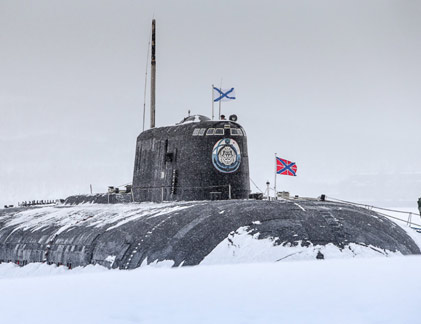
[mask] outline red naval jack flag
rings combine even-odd
[[[296,176],[297,168],[297,166],[295,162],[293,162],[277,157],[276,156],[277,174],[279,174],[292,176]]]

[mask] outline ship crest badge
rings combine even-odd
[[[231,173],[237,171],[240,165],[241,161],[241,155],[240,148],[238,144],[234,139],[225,138],[220,140],[214,145],[212,153],[212,161],[215,168],[219,171],[225,173]]]

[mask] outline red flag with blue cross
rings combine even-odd
[[[293,162],[283,159],[276,157],[277,170],[277,174],[287,175],[292,176],[296,176],[297,168],[297,166],[295,162]]]

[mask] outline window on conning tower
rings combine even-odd
[[[206,133],[206,135],[214,135],[215,131],[215,129],[213,128],[209,128]]]
[[[222,128],[217,128],[215,132],[215,135],[224,135],[224,129]]]
[[[195,136],[203,136],[205,134],[206,128],[198,128],[194,129],[194,130],[192,135]]]
[[[242,129],[231,128],[230,131],[232,136],[243,136],[243,134],[241,130]]]

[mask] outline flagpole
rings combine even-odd
[[[214,120],[214,86],[212,83],[212,120]]]
[[[221,107],[222,97],[219,101],[219,118],[217,119],[221,119]],[[221,93],[223,91],[222,88],[222,79],[221,77],[220,89]]]
[[[277,176],[276,178],[277,174],[277,153],[275,153],[275,175],[274,184],[274,188],[275,194],[274,192],[275,197],[275,201],[277,198],[277,191],[276,184]]]

